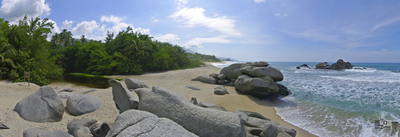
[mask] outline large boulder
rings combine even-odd
[[[125,83],[128,89],[134,89],[132,90],[139,88],[149,88],[147,84],[139,80],[132,78],[126,78],[125,81]]]
[[[138,94],[140,98],[139,108],[137,109],[147,111],[156,115],[159,117],[164,117],[172,120],[179,124],[189,131],[199,136],[228,136],[232,137],[241,136],[245,136],[244,128],[240,119],[238,115],[234,113],[199,107],[191,103],[184,98],[175,92],[169,90],[162,87],[157,86],[153,86],[152,90],[143,88],[135,90]]]
[[[53,122],[60,121],[62,118],[64,112],[64,108],[63,103],[61,99],[53,88],[48,86],[44,86],[32,94],[26,97],[17,103],[14,109],[22,118],[29,121],[38,122]]]
[[[264,67],[269,66],[269,63],[268,63],[264,61],[260,61],[258,62],[246,62],[246,63],[242,65],[242,67],[245,66],[249,66],[260,67]]]
[[[82,119],[70,122],[67,125],[68,133],[74,136],[75,137],[91,137],[93,136],[89,128],[91,126],[97,122],[98,121],[94,119],[90,119],[88,118],[86,119]]]
[[[315,69],[332,69],[332,67],[326,62],[322,63],[319,63],[317,64]]]
[[[266,118],[260,114],[255,112],[243,111],[235,111],[234,113],[238,113],[240,117],[242,121],[243,121],[247,136],[254,136],[269,137],[273,137],[277,136],[282,137],[294,137],[296,136],[296,132],[295,130],[279,124],[279,123],[269,120],[271,119]]]
[[[282,81],[284,77],[283,78],[283,74],[277,69],[269,66],[260,67],[258,66],[254,66],[250,64],[245,64],[241,67],[240,72],[242,74],[246,74],[252,77],[261,77],[268,76],[274,80],[275,81]]]
[[[23,137],[73,137],[73,136],[63,131],[55,131],[51,132],[41,128],[37,127],[33,128],[26,129],[23,133]]]
[[[201,75],[203,76],[199,76],[193,79],[190,80],[193,81],[199,81],[204,83],[215,84],[217,83],[217,80],[211,77],[205,76],[207,75]]]
[[[109,84],[113,87],[112,88],[113,99],[116,105],[117,109],[121,110],[120,111],[119,113],[121,113],[129,109],[138,109],[139,99],[134,93],[130,92],[127,88],[123,87],[121,83],[117,80],[113,79],[109,79],[111,80],[108,80]]]
[[[331,66],[333,70],[337,70],[348,69],[352,69],[353,67],[353,65],[349,62],[345,62],[341,59],[340,59],[335,63],[331,65],[333,66]]]
[[[82,115],[84,114],[93,112],[101,107],[101,98],[89,95],[80,95],[82,96],[78,96],[68,99],[67,102],[67,106],[66,108],[71,115],[76,116]]]
[[[239,71],[241,67],[244,64],[242,63],[234,63],[236,64],[232,64],[227,67],[222,68],[220,72],[220,74],[224,74],[226,78],[224,79],[236,79],[240,76],[240,72]]]
[[[108,132],[107,136],[111,137],[120,136],[134,137],[145,136],[151,137],[154,136],[168,136],[191,137],[195,137],[196,135],[188,131],[184,128],[178,124],[171,120],[167,118],[159,118],[155,115],[151,113],[145,111],[135,110],[127,110],[119,115],[116,119],[113,126],[112,126],[110,131]]]
[[[259,97],[261,98],[275,96],[279,94],[279,88],[272,78],[268,77],[270,76],[261,77],[257,77],[253,78],[247,75],[242,75],[236,80],[235,84],[235,88],[239,91],[245,94],[249,94],[255,97]]]

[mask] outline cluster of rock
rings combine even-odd
[[[341,59],[337,60],[337,62],[332,64],[333,65],[329,65],[327,62],[321,63],[319,63],[317,64],[315,69],[321,69],[336,70],[351,69],[354,67],[350,62],[345,62]]]
[[[68,133],[60,130],[51,132],[47,130],[38,127],[26,129],[23,133],[23,137],[75,137],[105,137],[110,130],[110,126],[109,123],[105,122],[101,124],[97,124],[97,120],[91,119],[87,118],[89,119],[84,119],[73,121],[67,124]]]
[[[205,83],[216,84],[225,84],[229,86],[235,86],[236,89],[242,93],[251,95],[257,97],[263,98],[267,97],[286,96],[290,94],[290,91],[284,86],[276,82],[282,81],[284,77],[281,72],[277,69],[273,67],[269,66],[268,62],[261,61],[259,62],[252,62],[231,64],[231,65],[222,69],[219,74],[214,73],[209,75],[210,77],[204,76],[200,76],[191,80],[194,81],[200,81]]]
[[[141,86],[130,86],[124,87],[118,80],[109,80],[110,85],[112,86],[113,98],[117,107],[121,111],[111,127],[107,122],[97,125],[97,120],[91,119],[82,119],[68,123],[68,133],[61,131],[55,131],[51,132],[40,128],[31,128],[24,131],[23,137],[52,136],[69,137],[73,136],[77,137],[96,136],[94,137],[134,136],[191,136],[195,137],[200,136],[230,136],[234,137],[255,136],[260,136],[265,137],[272,136],[293,137],[297,134],[295,130],[281,125],[268,119],[257,113],[244,111],[228,112],[223,107],[202,101],[198,103],[196,97],[189,101],[175,92],[159,86],[154,86],[150,89],[145,83],[134,79],[127,79],[124,83],[134,82],[132,83]],[[59,103],[60,98],[51,87],[42,87],[35,95],[41,98],[50,97],[44,101],[51,102],[46,107],[53,112],[44,112],[45,116],[52,114],[51,116],[60,116],[64,110],[58,108],[63,105]],[[34,120],[37,122],[59,121],[60,117],[56,117],[50,120],[43,120],[43,117],[33,119],[24,115],[25,119]],[[21,112],[25,112],[22,104],[18,103],[15,110],[22,116]],[[33,111],[32,106],[27,106],[29,111]],[[70,98],[75,98],[75,94]],[[40,99],[34,100],[40,102]],[[46,96],[39,96],[42,94]],[[28,101],[24,99],[24,102]],[[34,115],[30,112],[30,115]]]
[[[52,87],[44,86],[32,94],[26,97],[17,103],[14,109],[20,116],[26,120],[36,122],[56,122],[61,120],[65,110],[66,109],[69,113],[74,116],[78,116],[84,114],[93,112],[101,107],[101,99],[90,95],[80,95],[75,93],[67,92],[62,92],[66,90],[63,90],[57,93]],[[67,100],[66,108],[64,108],[63,101],[62,103],[62,98]]]

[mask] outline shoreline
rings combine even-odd
[[[191,79],[201,75],[208,75],[212,73],[219,73],[221,69],[212,65],[211,62],[206,62],[205,66],[201,67],[177,70],[172,70],[155,73],[149,73],[141,75],[113,75],[109,77],[122,78],[134,78],[147,83],[149,87],[156,85],[166,88],[179,94],[188,100],[192,97],[196,97],[198,101],[203,101],[215,104],[216,105],[225,107],[230,112],[241,110],[257,112],[270,119],[282,125],[295,129],[298,137],[316,136],[283,120],[276,112],[273,102],[266,100],[260,100],[249,95],[244,95],[236,92],[235,88],[233,87],[226,86],[229,94],[221,96],[213,94],[214,88],[220,86],[216,84],[208,84],[197,81],[191,81]],[[0,99],[3,103],[0,107],[0,122],[2,122],[10,127],[10,129],[2,129],[0,133],[1,136],[21,136],[24,130],[30,128],[39,127],[51,131],[61,130],[67,132],[67,123],[77,120],[87,118],[97,119],[98,123],[108,122],[112,125],[119,114],[112,97],[112,88],[110,87],[106,89],[97,89],[96,91],[88,93],[90,95],[96,96],[101,98],[101,108],[93,112],[78,116],[72,116],[65,112],[61,121],[57,122],[38,123],[27,121],[21,118],[17,112],[13,111],[16,104],[21,100],[41,88],[37,84],[30,83],[30,87],[22,82],[11,83],[4,80],[0,82]],[[74,93],[82,94],[86,91],[94,89],[89,87],[75,85],[70,83],[62,82],[57,82],[46,85],[53,87],[57,91],[66,88],[72,88]],[[194,86],[202,90],[193,90],[185,87],[188,85]],[[62,99],[65,107],[66,100]],[[121,82],[125,87],[125,82]]]

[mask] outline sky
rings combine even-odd
[[[314,62],[334,62],[339,59],[352,62],[389,63],[400,63],[400,0],[262,0],[120,0],[116,1],[106,0],[1,0],[0,17],[12,23],[17,23],[23,16],[48,18],[56,24],[53,31],[58,33],[63,29],[70,30],[76,39],[84,35],[89,39],[104,40],[108,31],[116,33],[130,26],[136,31],[153,36],[157,40],[178,45],[203,54],[210,54],[219,57],[230,57],[242,61],[247,61]]]

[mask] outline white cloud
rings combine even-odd
[[[10,23],[17,23],[19,19],[21,19],[26,15],[29,17],[46,16],[50,15],[51,9],[49,6],[49,4],[45,3],[45,0],[4,0],[1,2],[0,13],[0,17],[4,18],[6,20],[10,21]]]
[[[71,32],[75,35],[87,35],[91,33],[96,29],[100,27],[99,26],[96,22],[96,21],[92,20],[94,21],[87,22],[89,21],[84,21],[80,23],[78,23],[76,27],[72,28]]]
[[[83,21],[79,23],[74,27],[73,27],[71,31],[74,35],[75,38],[79,38],[83,35],[85,35],[87,39],[102,40],[104,40],[108,31],[110,32],[114,32],[114,34],[126,29],[128,26],[132,26],[133,32],[138,32],[142,34],[150,34],[150,29],[147,29],[139,27],[134,28],[133,25],[128,23],[124,22],[124,18],[119,17],[112,15],[108,16],[102,16],[100,19],[100,23],[95,21],[96,20],[90,21]],[[63,22],[63,27],[67,27],[71,28],[73,22],[71,21],[67,21],[67,20]]]
[[[180,39],[178,35],[173,34],[169,34],[161,35],[162,34],[158,35],[153,39],[163,42],[169,42],[173,41],[178,40]]]
[[[234,24],[235,20],[231,19],[226,16],[214,17],[208,17],[204,15],[205,10],[202,8],[184,8],[172,14],[170,17],[175,19],[186,24],[186,27],[204,26],[214,30],[216,30],[222,33],[224,33],[224,35],[237,36],[242,36],[242,34],[234,29],[235,25]]]
[[[176,5],[177,3],[177,8],[178,10],[184,8],[185,8],[185,4],[187,4],[188,0],[175,0]]]
[[[218,37],[203,38],[199,38],[197,37],[192,39],[184,45],[195,45],[199,46],[203,43],[228,43],[231,41],[229,40],[228,40],[224,37],[226,36],[216,36]]]
[[[63,24],[61,28],[68,29],[72,27],[73,21],[70,21],[67,20],[63,21]]]
[[[276,14],[273,15],[275,16],[280,16],[280,13],[276,13]]]
[[[102,22],[111,22],[115,24],[121,23],[120,22],[124,19],[116,16],[111,15],[109,16],[102,16],[100,20]]]
[[[393,24],[399,22],[400,22],[400,17],[398,17],[396,18],[382,22],[379,23],[375,25],[371,31],[373,32],[374,31],[382,27]]]
[[[265,2],[265,0],[254,0],[255,3],[261,3]]]

